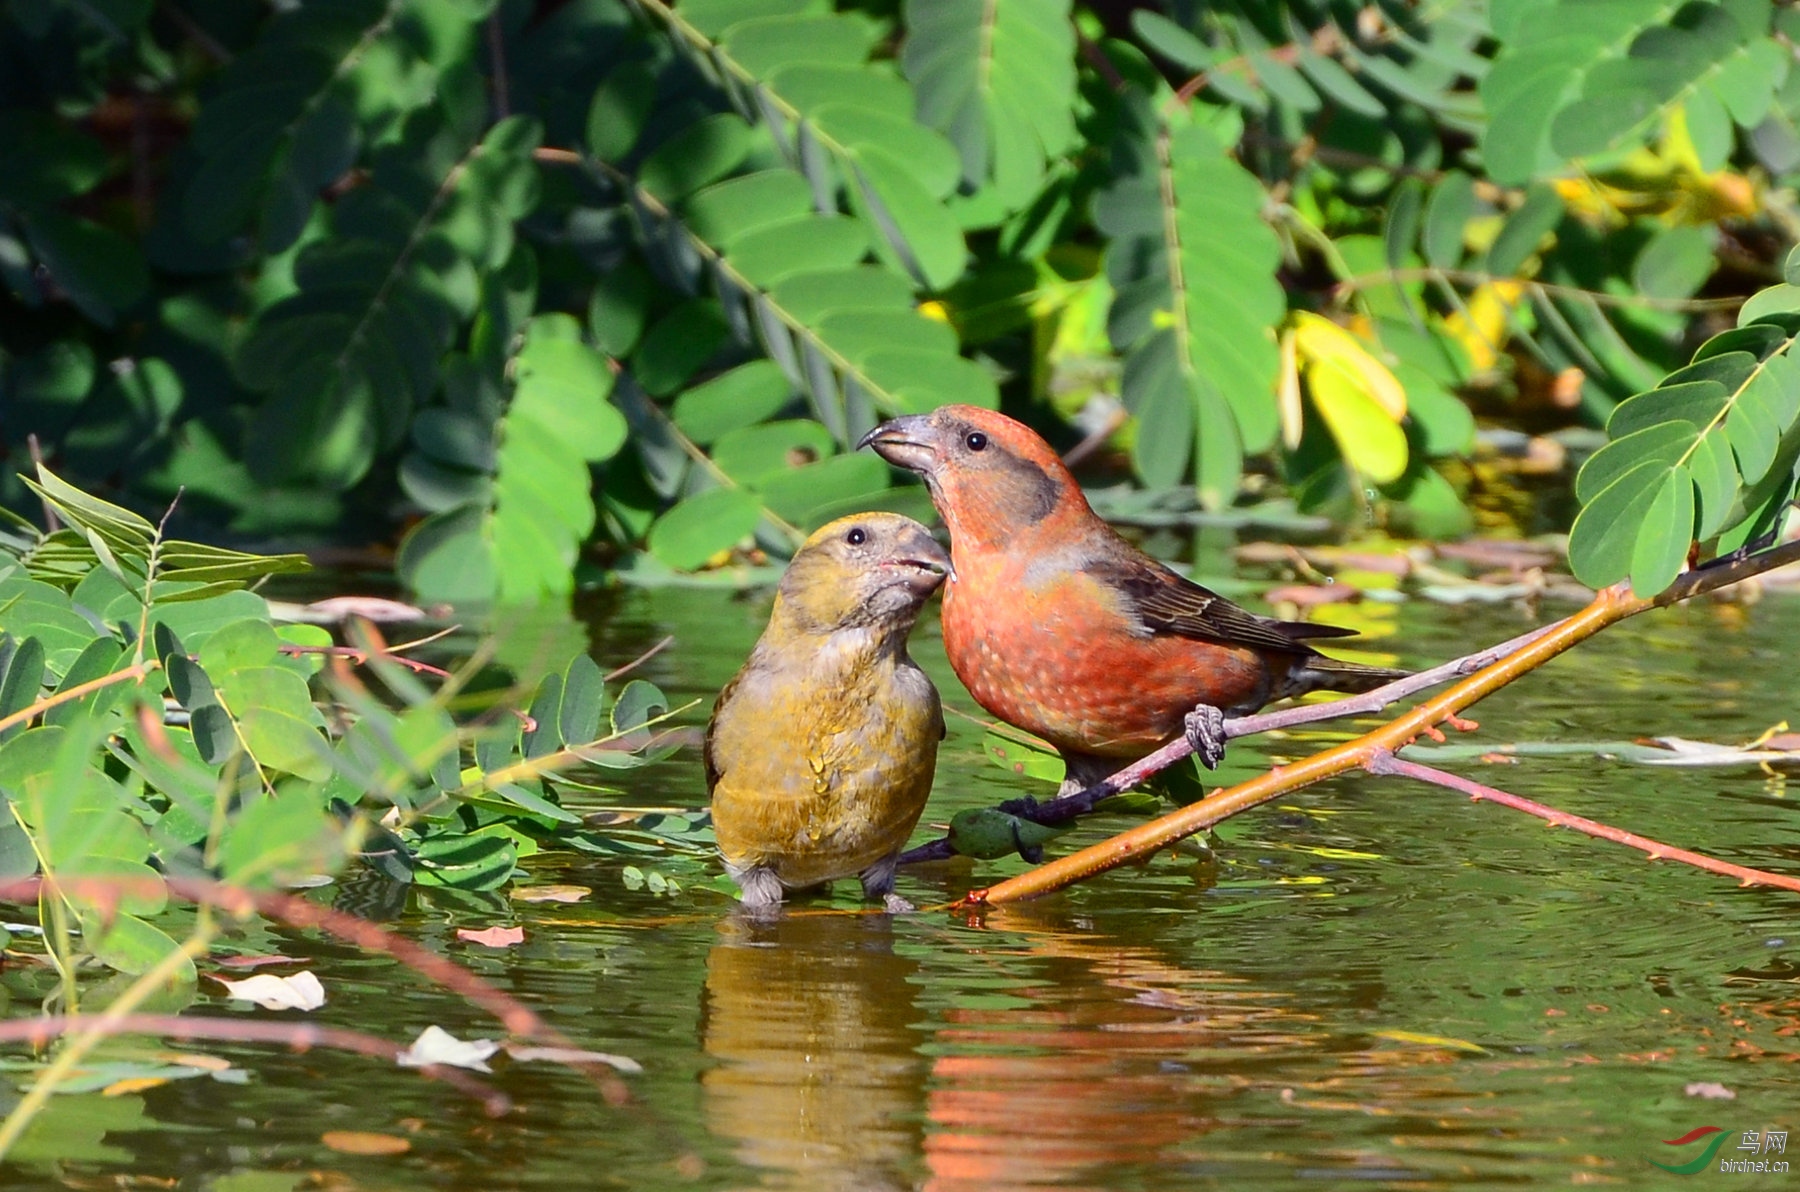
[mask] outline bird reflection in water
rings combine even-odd
[[[937,1008],[929,1097],[925,1192],[1006,1192],[1031,1188],[1079,1189],[1114,1186],[1123,1173],[1207,1160],[1216,1147],[1202,1140],[1221,1128],[1220,1107],[1269,1056],[1292,1056],[1310,1050],[1310,1016],[1295,1011],[1286,995],[1224,972],[1186,968],[1153,948],[1119,944],[1049,908],[1028,905],[989,909],[983,925],[995,938],[979,959],[988,997]],[[1001,999],[990,996],[1001,973],[1014,977]],[[934,989],[955,983],[934,972],[928,981]]]
[[[713,1133],[736,1140],[736,1157],[763,1174],[762,1187],[826,1192],[867,1192],[916,1187],[920,1165],[925,1069],[914,979],[919,965],[893,951],[893,926],[887,916],[800,913],[763,921],[735,917],[720,924],[721,939],[709,952],[702,1026],[704,1050],[715,1064],[702,1076],[706,1117]]]

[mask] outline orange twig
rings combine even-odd
[[[1425,704],[1366,735],[1228,789],[1131,830],[987,888],[968,893],[959,905],[1008,902],[1039,896],[1150,855],[1231,816],[1321,780],[1362,767],[1381,749],[1389,753],[1610,625],[1653,608],[1671,605],[1800,559],[1800,541],[1688,572],[1654,599],[1638,598],[1622,583],[1601,591],[1583,611],[1525,638],[1519,646]],[[1094,788],[1111,794],[1192,753],[1185,740],[1177,740]],[[1363,701],[1391,699],[1391,689],[1418,682],[1434,670],[1368,694],[1323,706],[1351,712]],[[1311,709],[1296,709],[1227,723],[1227,735],[1243,735],[1232,726],[1275,719]]]
[[[78,699],[109,686],[130,680],[142,680],[153,670],[161,668],[158,660],[146,661],[38,699],[28,706],[0,719],[0,734],[19,724],[26,723],[54,707]]]

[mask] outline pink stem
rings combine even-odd
[[[1403,759],[1386,750],[1378,750],[1364,765],[1374,774],[1405,776],[1465,793],[1474,801],[1490,801],[1540,818],[1554,826],[1570,828],[1590,836],[1622,844],[1646,853],[1653,860],[1671,859],[1713,873],[1737,878],[1743,886],[1763,885],[1800,893],[1800,879],[1722,861],[1592,820],[1562,812],[1541,803],[1431,767]]]

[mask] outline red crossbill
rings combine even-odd
[[[1052,743],[1068,765],[1064,792],[1094,784],[1125,762],[1144,756],[1185,732],[1205,765],[1215,766],[1224,749],[1222,717],[1249,713],[1271,701],[1319,690],[1363,692],[1403,676],[1404,672],[1334,660],[1314,650],[1307,639],[1342,636],[1349,630],[1257,616],[1175,573],[1129,544],[1096,515],[1052,447],[1024,425],[993,411],[964,404],[887,421],[861,440],[893,464],[920,473],[950,531],[953,572],[943,601],[943,638],[952,669],[978,702],[996,716]]]
[[[944,581],[950,558],[925,527],[910,519],[889,513],[868,513],[837,520],[814,533],[793,558],[779,586],[770,622],[741,670],[722,691],[708,728],[703,756],[720,852],[748,907],[779,904],[784,893],[856,874],[867,897],[882,897],[892,912],[911,908],[892,891],[895,863],[927,800],[944,725],[937,690],[906,652],[906,639],[926,601]]]

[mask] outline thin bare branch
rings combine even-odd
[[[675,636],[670,634],[648,648],[635,658],[604,674],[603,679],[610,682],[637,669],[645,663],[674,644]]]
[[[1561,811],[1523,797],[1448,772],[1395,756],[1390,750],[1376,750],[1363,765],[1372,774],[1409,777],[1466,794],[1474,801],[1488,801],[1533,815],[1557,827],[1569,828],[1593,837],[1619,843],[1646,853],[1653,860],[1672,860],[1714,873],[1735,878],[1744,886],[1765,886],[1800,892],[1800,878],[1745,867],[1656,841],[1629,831]]]

